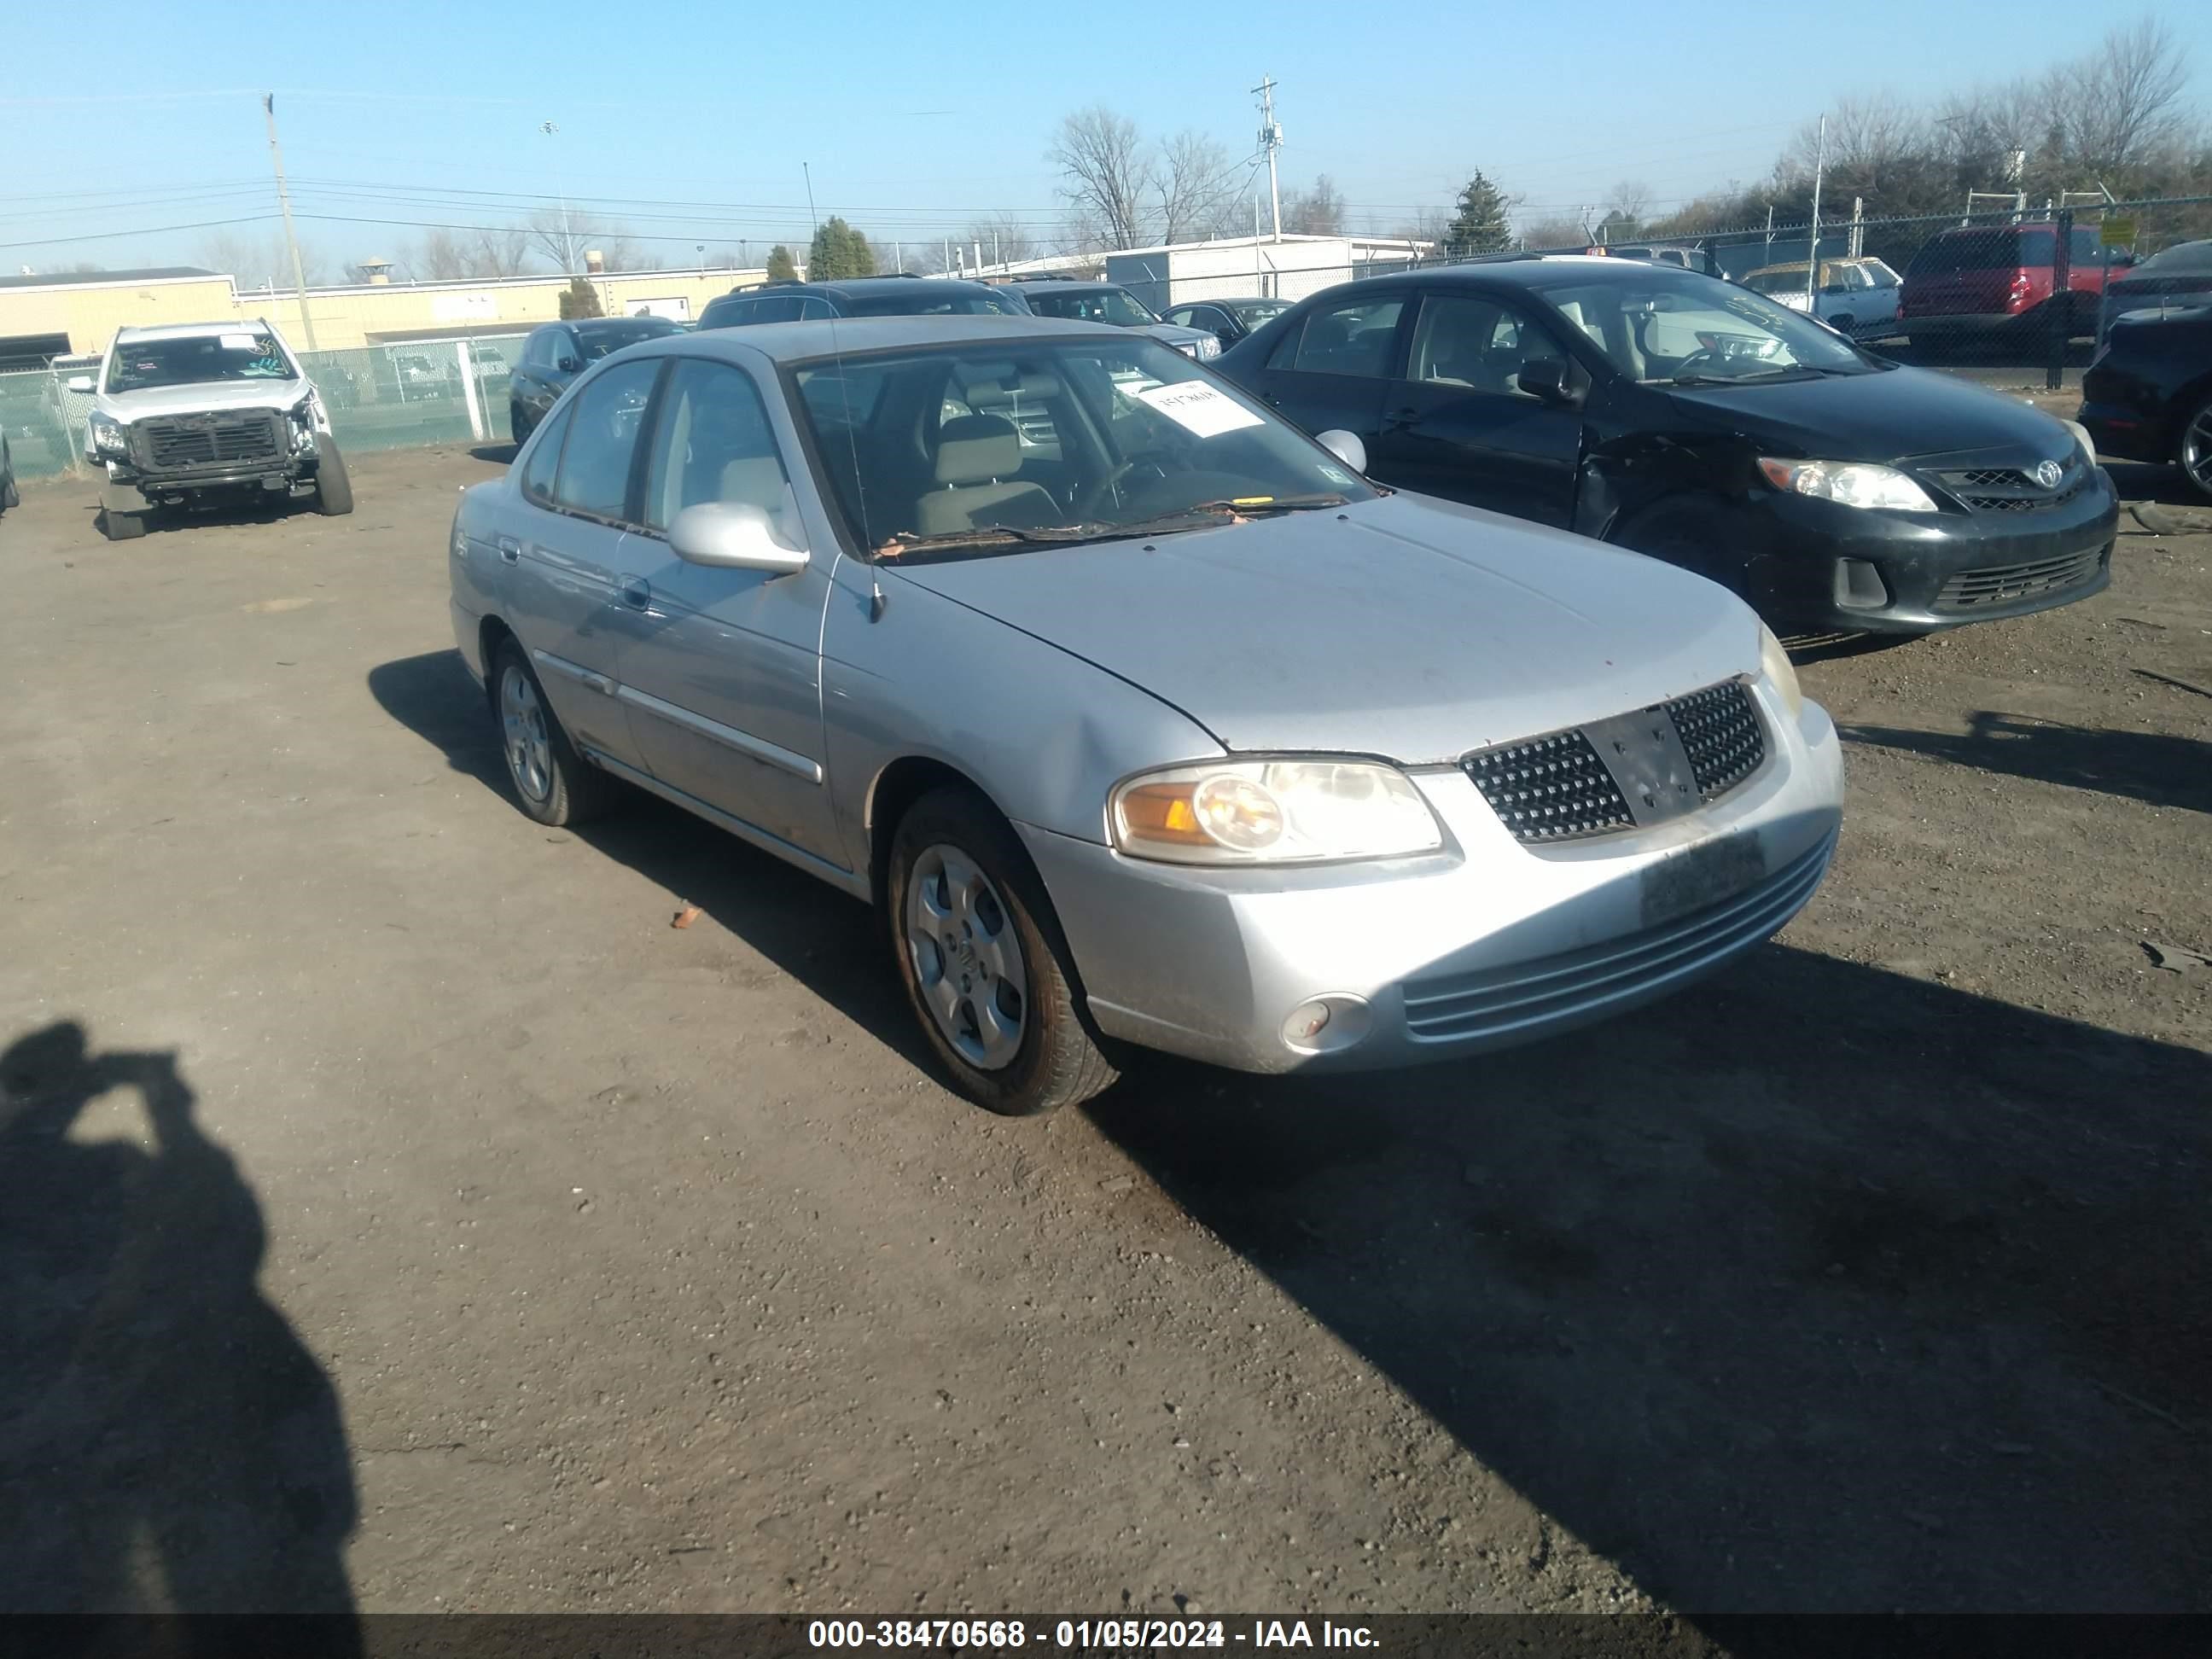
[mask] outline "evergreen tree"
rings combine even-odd
[[[811,246],[807,273],[809,281],[830,281],[872,276],[877,269],[873,252],[865,236],[841,218],[834,216],[817,228]]]
[[[797,270],[793,258],[789,249],[779,243],[772,248],[766,261],[766,279],[772,282],[793,281],[797,278]]]
[[[558,314],[563,319],[597,318],[605,315],[599,291],[584,276],[575,276],[560,295]]]
[[[1452,258],[1508,251],[1513,244],[1510,220],[1510,200],[1477,170],[1459,195],[1456,215],[1445,231],[1443,251]]]

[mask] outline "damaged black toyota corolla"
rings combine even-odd
[[[1700,274],[1638,261],[1570,256],[1513,258],[1365,279],[1313,295],[1224,355],[1217,368],[1312,432],[1350,430],[1364,442],[1367,474],[1380,482],[1573,530],[1687,567],[1737,592],[1781,631],[1916,634],[2068,604],[2107,585],[2118,503],[2082,428],[1964,380],[1894,364],[1746,289]]]

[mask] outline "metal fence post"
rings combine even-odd
[[[473,441],[481,442],[486,440],[487,434],[475,376],[475,369],[468,343],[465,338],[454,342],[454,349],[459,365],[463,398]]]
[[[2055,390],[2062,388],[2066,355],[2071,339],[2074,300],[2071,287],[2071,234],[2074,223],[2073,210],[2060,209],[2055,216],[2056,242],[2053,258],[2052,293],[2048,306],[2049,313],[2045,389]]]

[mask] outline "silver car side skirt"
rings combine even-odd
[[[643,709],[763,763],[770,765],[817,786],[824,781],[823,766],[811,758],[626,685],[611,685],[611,692],[617,699]]]
[[[872,901],[869,878],[822,859],[750,823],[726,812],[597,749],[579,744],[581,753],[593,764],[702,818],[721,829],[865,902]]]

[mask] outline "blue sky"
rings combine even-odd
[[[328,264],[405,251],[421,228],[344,220],[505,222],[519,210],[467,201],[468,193],[601,198],[672,265],[710,249],[805,236],[803,161],[811,165],[816,202],[884,240],[931,240],[996,210],[1048,229],[1063,217],[1045,150],[1062,114],[1103,102],[1157,137],[1192,126],[1247,157],[1259,122],[1250,88],[1265,72],[1278,80],[1285,188],[1329,173],[1364,228],[1444,204],[1474,167],[1526,197],[1530,217],[1603,200],[1617,179],[1644,180],[1656,207],[1766,171],[1781,146],[1830,99],[1887,87],[1910,98],[2033,70],[2091,46],[2112,14],[2047,0],[1971,7],[1854,0],[1850,28],[1715,0],[1591,0],[1565,9],[1277,4],[1235,8],[850,3],[631,11],[552,0],[257,9],[193,36],[171,8],[125,3],[102,6],[96,52],[68,9],[18,7],[8,27],[11,75],[0,114],[0,268],[191,262],[220,234],[267,240],[274,224],[206,225],[274,212],[258,92],[274,90],[302,240]],[[2152,6],[2191,52],[2198,99],[2212,100],[2212,6]]]

